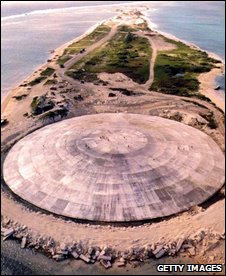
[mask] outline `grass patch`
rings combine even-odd
[[[71,56],[66,54],[64,54],[64,55],[60,57],[57,59],[57,63],[61,66],[65,64],[69,59],[70,61]]]
[[[149,72],[151,52],[150,44],[146,38],[136,36],[130,32],[117,32],[115,36],[111,39],[107,45],[97,49],[82,59],[77,63],[72,66],[72,70],[68,72],[68,75],[81,80],[85,80],[86,76],[92,76],[102,72],[113,73],[119,72],[124,74],[129,77],[136,82],[141,84],[146,82],[149,78]]]
[[[52,75],[55,71],[56,70],[50,67],[48,67],[43,71],[41,72],[39,77],[35,78],[35,79],[28,83],[31,87],[32,86],[36,85],[40,83],[48,77]]]
[[[55,71],[56,70],[50,67],[48,67],[43,71],[42,71],[40,75],[46,77],[51,76]]]
[[[32,86],[36,85],[40,83],[48,77],[40,76],[36,78],[27,84],[31,85],[29,86]]]
[[[33,110],[35,110],[39,102],[39,97],[37,96],[33,98],[31,104],[32,111]]]
[[[67,71],[66,74],[67,75],[72,78],[76,79],[77,80],[88,82],[95,82],[99,80],[96,74],[94,73],[89,72],[85,72],[80,69],[79,70],[73,71]]]
[[[15,98],[18,102],[19,101],[27,97],[27,94],[21,94],[23,95],[13,96],[14,100]]]
[[[40,115],[40,119],[53,119],[58,116],[60,115],[61,117],[62,118],[67,116],[68,112],[68,110],[64,108],[62,109],[57,109],[53,111],[49,111],[47,112],[41,116]]]
[[[98,41],[108,34],[110,32],[111,28],[103,24],[99,26],[94,30],[94,31],[82,39],[78,41],[73,43],[66,48],[62,56],[58,58],[57,63],[60,65],[64,65],[66,61],[67,61],[72,57],[70,56],[76,54],[80,53],[81,50],[86,48],[90,46],[94,43]]]
[[[53,85],[58,83],[59,82],[55,79],[49,79],[43,84],[46,85]]]
[[[32,99],[31,105],[32,115],[39,115],[47,111],[48,111],[54,107],[54,102],[46,97],[47,96],[43,95],[39,97],[37,96]]]
[[[199,88],[199,82],[197,76],[201,73],[207,72],[214,68],[216,63],[220,62],[210,57],[209,58],[207,53],[190,47],[181,42],[178,42],[170,39],[164,38],[166,42],[176,45],[177,49],[169,50],[171,51],[160,51],[157,57],[155,66],[154,70],[155,76],[154,81],[150,89],[156,91],[168,94],[172,94],[182,96],[190,96],[190,95],[198,92]],[[197,97],[200,98],[201,96],[198,93]]]

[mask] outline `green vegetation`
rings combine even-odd
[[[32,111],[33,110],[35,110],[39,102],[39,97],[37,96],[33,98],[31,104]]]
[[[41,72],[39,77],[35,78],[35,79],[28,83],[31,87],[32,86],[36,85],[40,83],[48,77],[52,75],[55,71],[56,70],[50,67],[48,67],[43,71]]]
[[[141,30],[146,31],[150,31],[150,30],[146,21],[142,23],[136,25],[136,27],[133,27],[126,25],[119,26],[118,31],[121,32],[131,32]]]
[[[49,79],[43,84],[46,85],[53,85],[58,83],[59,82],[55,79]]]
[[[198,98],[202,97],[201,94],[197,94],[199,87],[199,82],[197,76],[201,73],[210,71],[219,61],[209,57],[207,53],[190,47],[181,42],[177,42],[170,39],[164,38],[166,42],[176,45],[177,47],[176,49],[168,51],[160,51],[157,57],[155,66],[154,71],[155,76],[154,81],[150,89],[156,91],[169,94],[173,94],[183,96],[197,96]]]
[[[18,101],[19,101],[25,98],[26,96],[27,98],[27,94],[21,94],[23,95],[13,96],[13,98],[14,98]]]
[[[94,43],[98,41],[104,37],[107,33],[109,33],[111,28],[103,24],[99,26],[94,30],[94,31],[82,39],[78,41],[73,43],[66,48],[62,56],[58,58],[57,63],[60,65],[62,65],[71,58],[71,55],[77,54],[84,49],[90,46]]]
[[[63,66],[65,62],[66,63],[71,57],[72,56],[66,54],[62,55],[62,56],[58,58],[57,63],[61,66]]]
[[[137,95],[137,94],[130,90],[123,88],[109,88],[113,91],[117,91],[126,96],[132,96]]]
[[[218,125],[214,117],[214,115],[212,111],[208,111],[210,112],[204,114],[200,113],[199,115],[208,121],[208,127],[212,129],[216,129],[218,126]]]
[[[139,29],[136,29],[130,26],[126,25],[123,25],[118,27],[118,32],[127,32],[125,33],[136,31]]]
[[[174,120],[180,122],[183,120],[183,116],[178,112],[176,112],[176,113],[170,116],[169,119]]]
[[[43,95],[39,97],[38,96],[34,97],[32,101],[30,107],[31,105],[32,115],[39,115],[47,111],[48,111],[54,107],[54,102],[50,99],[47,98],[46,95]]]
[[[209,103],[214,104],[209,98],[204,95],[200,93],[194,93],[196,94],[192,94],[188,96],[194,96],[198,99],[205,101]]]
[[[67,116],[68,112],[68,110],[64,108],[60,109],[57,109],[53,111],[49,111],[44,114],[39,118],[42,119],[53,119],[58,116],[60,115],[61,117],[62,118]]]
[[[79,62],[72,66],[71,70],[66,73],[73,78],[85,81],[92,81],[96,79],[96,74],[103,72],[112,73],[120,72],[124,74],[132,79],[138,83],[145,83],[149,78],[149,70],[150,64],[151,50],[149,42],[146,38],[136,36],[130,31],[126,32],[117,32],[115,36],[111,39],[107,45],[100,48],[94,51],[79,61]],[[125,28],[128,29],[127,25]]]
[[[54,72],[56,70],[50,67],[48,67],[43,71],[42,71],[40,75],[46,77],[51,76]]]
[[[27,84],[31,85],[29,86],[33,86],[36,85],[40,83],[48,77],[46,77],[40,76],[36,78]]]

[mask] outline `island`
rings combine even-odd
[[[58,262],[69,258],[80,259],[87,263],[99,262],[106,269],[112,266],[121,267],[128,265],[136,266],[151,258],[159,259],[164,256],[189,256],[194,263],[223,262],[224,218],[224,135],[224,106],[216,96],[214,78],[223,72],[224,64],[220,59],[189,43],[154,30],[142,9],[118,10],[117,16],[94,26],[83,35],[52,51],[48,61],[8,94],[2,104],[1,124],[2,138],[1,148],[2,156],[2,232],[4,239],[12,237],[21,240],[21,248],[29,247],[43,252]]]

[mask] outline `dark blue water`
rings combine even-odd
[[[48,59],[50,50],[54,49],[80,35],[84,33],[89,27],[102,20],[112,17],[115,13],[117,6],[113,8],[110,6],[124,3],[130,6],[133,1],[25,1],[1,1],[2,8],[1,12],[2,16],[1,25],[2,34],[1,53],[1,76],[2,80],[1,95],[5,95],[10,89],[14,87],[35,70],[39,65],[44,63]],[[154,1],[145,2],[152,8],[156,8],[156,10],[149,12],[149,17],[153,22],[157,24],[159,29],[173,34],[182,39],[193,42],[204,49],[215,53],[224,58],[224,47],[225,39],[224,22],[225,18],[223,1],[201,1],[197,2],[193,1]],[[224,87],[224,78],[219,78],[220,85]]]

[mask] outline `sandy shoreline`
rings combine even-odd
[[[217,86],[216,85],[215,81],[217,77],[223,74],[224,70],[224,60],[216,54],[211,52],[205,51],[210,57],[220,60],[222,63],[220,69],[212,69],[210,72],[201,74],[198,78],[200,82],[200,92],[207,97],[220,108],[225,112],[225,106],[224,99],[221,94],[213,89]],[[2,113],[3,114],[7,105],[10,101],[15,94],[16,96],[20,89],[19,85],[25,82],[29,82],[34,78],[36,74],[34,72],[38,72],[45,69],[50,64],[45,62],[37,67],[35,71],[22,81],[18,86],[12,89],[6,94],[1,103]],[[75,38],[64,44],[55,49],[53,54],[50,55],[48,59],[52,60],[58,56],[62,55],[64,50],[71,44],[75,42],[80,40],[89,34],[96,28],[105,22],[110,21],[108,20],[103,20],[95,24],[88,29],[85,33],[80,36]],[[155,29],[155,25],[147,16],[147,12],[143,11],[144,16],[142,18],[147,21],[149,28],[154,30],[170,39],[172,39],[176,41],[180,41],[191,47],[204,51],[198,46],[190,42],[180,39],[173,35],[159,30]],[[109,19],[114,20],[117,16],[117,15]]]
[[[145,248],[152,244],[153,248],[160,245],[166,247],[167,254],[173,252],[176,244],[184,237],[184,243],[185,247],[197,242],[197,247],[192,247],[196,255],[190,255],[192,261],[201,256],[203,250],[207,250],[209,245],[219,242],[223,243],[224,229],[224,200],[219,199],[209,205],[206,209],[198,206],[186,212],[173,217],[140,225],[127,227],[106,225],[85,224],[64,219],[51,214],[38,211],[27,203],[23,205],[21,201],[8,196],[3,182],[2,203],[3,227],[18,229],[14,236],[20,240],[25,236],[34,248],[39,242],[39,237],[43,237],[43,242],[40,243],[43,249],[49,246],[50,237],[57,243],[53,253],[58,251],[58,243],[71,245],[83,242],[89,246],[98,246],[102,249],[108,246],[123,251],[134,247]],[[108,87],[87,83],[87,92],[85,86],[75,82],[71,83],[84,98],[82,102],[71,101],[76,112],[70,115],[78,116],[77,110],[82,110],[83,114],[87,114],[111,112],[139,113],[158,116],[170,116],[179,110],[184,117],[190,120],[191,126],[198,122],[203,124],[202,130],[214,139],[222,149],[224,133],[224,126],[221,126],[223,114],[211,104],[194,98],[191,102],[186,98],[154,92],[139,86],[121,74],[119,78],[103,72],[108,83]],[[28,131],[34,131],[38,125],[44,124],[38,117],[24,119],[23,114],[30,109],[30,104],[34,96],[40,96],[50,89],[41,84],[32,88],[31,93],[20,104],[11,97],[16,94],[22,93],[26,89],[18,87],[11,90],[3,104],[4,108],[3,112],[10,123],[4,129],[2,134],[3,140],[2,149],[7,148],[13,139],[20,139],[19,135],[26,136]],[[214,82],[215,76],[219,75],[221,69],[214,69],[208,73],[200,75],[201,81],[200,89],[205,93],[209,92],[212,102],[216,101],[216,94],[214,97]],[[132,88],[137,95],[133,97],[123,96],[119,94],[113,99],[109,98],[109,87],[120,87]],[[52,60],[57,55],[61,55],[66,47],[73,42],[77,41],[91,32],[99,25],[106,21],[104,20],[89,28],[86,33],[58,47],[50,57]],[[208,129],[207,123],[199,115],[199,111],[206,113],[212,111],[219,126],[215,129]],[[59,69],[54,60],[39,67],[40,71],[48,66]],[[216,261],[220,262],[223,255],[219,248],[216,248]],[[205,257],[204,263],[209,263],[209,254],[213,254],[211,250]],[[34,79],[35,74],[33,72],[26,80]],[[142,89],[146,94],[138,96]],[[217,105],[222,108],[220,100]],[[194,122],[192,118],[200,120]],[[55,101],[59,100],[56,95]],[[7,223],[10,217],[11,222]],[[60,80],[64,79],[60,75]]]
[[[19,87],[22,83],[31,81],[35,76],[37,74],[33,73],[37,71],[43,70],[48,67],[49,63],[45,62],[37,67],[32,73],[19,84],[14,88],[11,89],[3,98],[1,102],[1,112],[4,113],[6,107],[9,102],[12,98],[14,96],[19,92],[20,88],[21,87]],[[64,50],[71,44],[80,40],[86,36],[93,32],[93,30],[105,22],[107,21],[105,20],[103,20],[99,22],[90,27],[87,31],[80,36],[73,39],[65,43],[54,50],[54,53],[50,54],[48,58],[52,60],[58,56],[62,55]]]
[[[221,76],[224,74],[225,66],[225,61],[218,55],[214,53],[207,51],[204,50],[195,44],[184,40],[177,37],[169,33],[163,32],[154,27],[156,26],[147,16],[147,12],[143,18],[147,21],[149,28],[153,29],[154,30],[160,34],[168,38],[173,40],[182,42],[190,47],[206,52],[209,56],[210,57],[218,60],[221,61],[220,68],[214,68],[209,72],[200,74],[198,78],[200,82],[200,86],[199,91],[200,93],[207,97],[220,108],[225,112],[225,97],[215,90],[213,89],[217,86],[216,81],[216,77]]]

